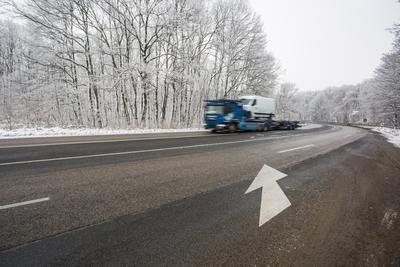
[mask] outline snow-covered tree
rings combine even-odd
[[[204,100],[210,98],[236,97],[242,94],[251,94],[271,95],[277,79],[275,60],[268,51],[266,38],[260,18],[250,7],[246,0],[210,0],[206,1],[188,0],[61,0],[57,1],[37,0],[1,0],[5,7],[19,17],[18,22],[0,22],[1,31],[0,48],[1,109],[0,120],[28,125],[49,125],[99,127],[184,127],[197,126],[201,123]]]

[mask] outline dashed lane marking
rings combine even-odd
[[[0,210],[3,210],[17,207],[27,205],[38,203],[46,201],[48,201],[51,199],[48,197],[44,197],[46,198],[43,198],[27,201],[15,203],[6,205],[0,206]]]

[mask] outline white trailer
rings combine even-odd
[[[246,111],[250,111],[253,118],[260,118],[273,116],[275,113],[275,100],[272,98],[266,98],[266,97],[251,95],[253,96],[244,96],[240,97],[240,99],[243,104]]]

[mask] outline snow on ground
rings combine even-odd
[[[303,130],[310,129],[319,128],[323,126],[319,124],[315,124],[309,123],[310,124],[305,123],[303,124],[299,124],[302,126],[296,129],[298,129]]]
[[[398,147],[400,147],[400,129],[395,129],[383,127],[372,127],[370,129],[376,132],[378,132],[385,136],[388,141]]]
[[[82,136],[105,135],[113,135],[134,134],[157,133],[163,133],[186,132],[204,131],[204,129],[197,128],[175,129],[106,129],[97,129],[85,128],[81,129],[73,128],[59,128],[61,127],[43,128],[40,127],[36,128],[21,128],[12,130],[8,130],[0,129],[0,139],[14,138],[39,137],[69,136]]]

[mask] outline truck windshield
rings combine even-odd
[[[224,112],[224,106],[216,106],[208,105],[210,106],[206,106],[206,113],[209,114],[223,114]]]

